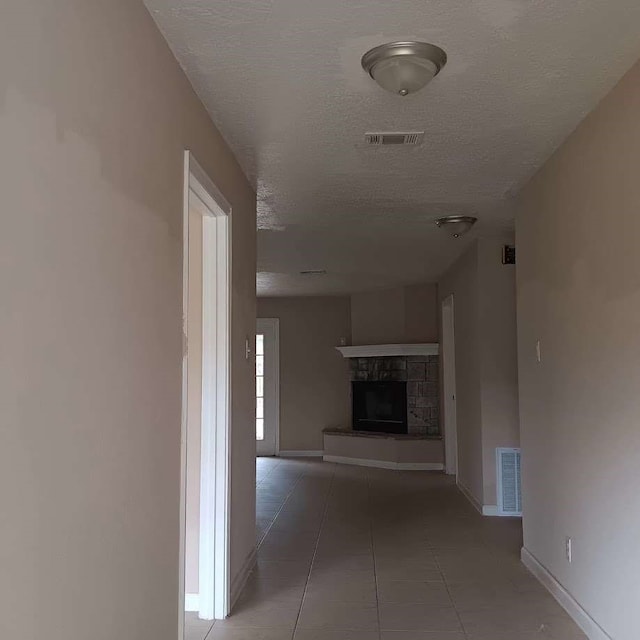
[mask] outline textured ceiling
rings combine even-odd
[[[257,190],[259,238],[258,289],[261,295],[341,293],[436,279],[476,235],[493,233],[511,225],[511,197],[640,56],[640,2],[634,0],[303,0],[145,0],[148,7],[193,84]],[[360,69],[361,54],[377,44],[400,39],[425,40],[445,48],[450,59],[441,74],[422,92],[403,98],[384,92]],[[367,148],[362,144],[365,131],[425,130],[424,145],[413,148]],[[462,241],[451,240],[432,223],[436,216],[455,213],[474,214],[481,220]],[[300,276],[300,270],[327,269],[327,276]]]

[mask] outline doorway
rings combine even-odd
[[[445,473],[457,476],[458,462],[456,401],[455,339],[454,304],[454,297],[451,295],[442,301],[442,351],[443,373],[443,399],[444,421],[445,457]]]
[[[206,637],[213,619],[224,619],[229,611],[229,447],[230,395],[229,380],[230,298],[229,294],[230,266],[231,208],[189,152],[185,152],[184,171],[183,260],[183,345],[181,495],[180,578],[179,595],[181,610],[178,639]]]
[[[256,337],[256,450],[257,456],[273,456],[279,454],[279,320],[275,318],[262,318],[257,320]]]

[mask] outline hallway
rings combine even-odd
[[[585,637],[563,611],[519,562],[521,540],[520,521],[480,517],[447,478],[439,474],[417,472],[403,473],[291,459],[260,458],[257,477],[259,558],[257,567],[229,620],[215,623],[207,640],[332,640],[573,640]]]

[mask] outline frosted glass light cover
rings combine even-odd
[[[467,221],[457,222],[449,225],[449,230],[451,234],[455,237],[459,237],[463,235],[470,230],[473,224]]]
[[[463,235],[472,228],[477,221],[477,217],[469,216],[450,215],[452,216],[446,216],[439,218],[435,221],[437,226],[444,229],[452,236],[457,238]]]
[[[430,82],[438,72],[437,66],[432,62],[416,56],[395,56],[379,62],[372,68],[371,74],[377,83],[385,89],[395,94],[406,95],[420,90]]]

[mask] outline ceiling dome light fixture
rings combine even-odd
[[[458,238],[468,232],[477,221],[477,217],[467,216],[452,215],[439,218],[434,221],[438,227],[446,229],[454,238]]]
[[[361,62],[364,69],[380,86],[388,91],[404,96],[414,93],[425,87],[440,71],[446,63],[447,55],[441,48],[428,43],[412,41],[406,42],[394,42],[381,45],[369,50],[362,58]]]

